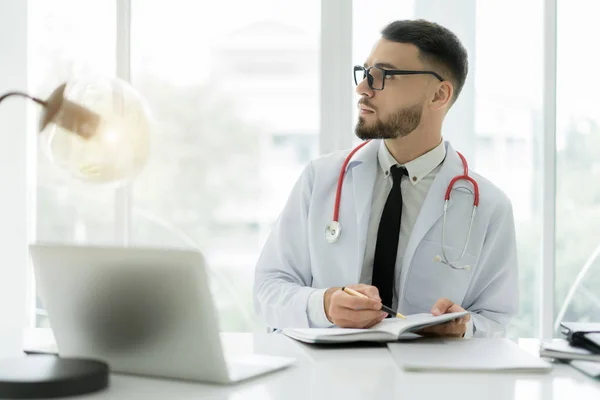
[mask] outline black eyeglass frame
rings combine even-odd
[[[399,70],[387,69],[376,66],[373,66],[366,68],[357,64],[353,69],[355,85],[360,84],[357,80],[356,73],[358,71],[363,71],[363,78],[361,81],[367,78],[368,87],[372,90],[383,90],[385,86],[385,81],[387,76],[400,75],[416,75],[427,74],[432,75],[438,79],[442,83],[445,79],[434,71],[423,70],[425,71],[417,70]],[[381,88],[373,88],[373,78],[369,71],[374,68],[382,71],[382,76],[383,76]]]

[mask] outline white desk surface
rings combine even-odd
[[[253,333],[223,333],[222,338],[226,353],[239,354],[256,353],[297,357],[296,363],[289,368],[231,386],[224,386],[112,374],[109,388],[99,393],[68,399],[226,399],[230,400],[247,399],[328,399],[359,400],[376,399],[458,399],[462,400],[475,399],[495,400],[500,399],[547,400],[600,399],[600,383],[567,365],[555,364],[552,372],[544,374],[486,373],[443,373],[405,372],[399,369],[384,345],[324,347],[299,343],[281,334]],[[25,341],[26,346],[44,347],[54,342],[48,330],[35,330],[26,334]],[[534,339],[520,339],[518,344],[535,355],[538,351],[538,341]]]

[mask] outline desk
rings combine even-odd
[[[96,394],[68,399],[125,399],[129,400],[178,399],[226,399],[230,400],[263,399],[303,400],[308,399],[361,399],[429,399],[444,400],[449,399],[522,400],[547,400],[600,399],[600,383],[566,365],[556,364],[552,372],[545,374],[483,373],[476,374],[404,372],[397,367],[385,346],[380,345],[333,347],[323,347],[299,343],[281,334],[253,333],[223,333],[222,337],[225,354],[241,354],[256,353],[297,357],[296,364],[284,370],[232,386],[222,386],[112,374],[109,389]],[[47,330],[36,330],[28,333],[25,339],[26,345],[40,347],[51,346],[53,341]],[[532,339],[521,339],[519,345],[537,355],[539,341]]]

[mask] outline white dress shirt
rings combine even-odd
[[[421,156],[401,166],[407,169],[408,176],[403,176],[401,184],[403,203],[398,249],[398,255],[396,261],[392,308],[396,309],[398,303],[401,273],[401,267],[403,258],[408,241],[421,207],[446,155],[446,148],[442,140],[438,146]],[[378,153],[379,168],[374,186],[365,253],[361,272],[360,283],[371,284],[375,249],[379,223],[385,203],[393,185],[393,181],[390,171],[391,167],[398,164],[387,148],[384,141],[382,141]],[[323,297],[326,289],[315,290],[309,297],[308,308],[308,318],[312,327],[329,327],[333,324],[324,316],[323,309]]]
[[[408,176],[402,176],[401,189],[403,205],[394,280],[392,309],[397,309],[401,277],[401,269],[403,258],[412,230],[420,211],[421,207],[446,155],[446,149],[443,141],[435,148],[414,160],[402,165],[398,164],[382,141],[378,153],[379,168],[374,187],[367,237],[365,254],[359,283],[371,284],[372,279],[374,255],[379,224],[387,198],[393,185],[393,179],[390,171],[393,166],[398,165],[407,169]]]

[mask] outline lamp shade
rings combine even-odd
[[[151,114],[145,100],[125,81],[115,78],[97,78],[71,81],[60,86],[51,94],[47,101],[40,119],[40,139],[44,151],[52,163],[76,179],[94,183],[111,183],[120,184],[128,182],[135,177],[146,163],[149,153],[151,129],[153,125]]]

